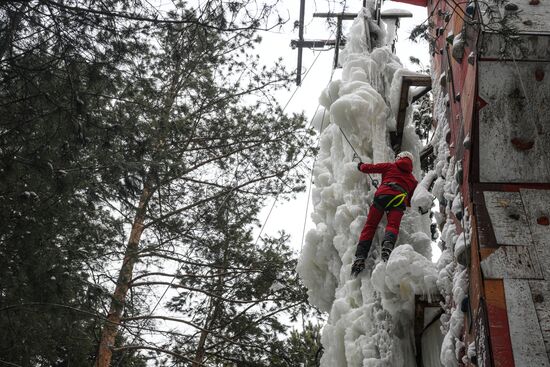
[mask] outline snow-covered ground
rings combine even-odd
[[[297,269],[308,290],[310,302],[330,314],[323,331],[322,342],[325,349],[321,366],[379,366],[416,366],[413,329],[415,295],[431,296],[441,293],[445,298],[442,331],[445,335],[440,358],[444,366],[456,366],[463,346],[458,339],[464,318],[459,308],[467,282],[466,272],[454,259],[464,246],[464,236],[460,239],[453,225],[445,225],[442,236],[444,250],[438,264],[431,263],[430,216],[420,214],[417,208],[429,209],[434,199],[451,203],[449,210],[463,211],[454,175],[455,161],[446,159],[450,155],[444,138],[448,128],[442,105],[436,106],[439,124],[433,141],[438,159],[436,169],[428,173],[421,182],[403,219],[396,248],[387,263],[377,262],[371,273],[364,271],[356,278],[349,276],[356,245],[375,191],[368,176],[358,171],[353,150],[346,137],[363,161],[376,163],[393,160],[394,154],[389,144],[389,131],[394,130],[402,76],[411,74],[383,42],[370,53],[367,46],[363,16],[360,12],[347,37],[348,43],[341,53],[342,71],[341,79],[332,81],[318,99],[323,107],[316,115],[314,125],[320,132],[320,150],[314,169],[313,210],[312,217],[315,227],[308,232]],[[422,180],[418,153],[421,145],[412,125],[409,110],[401,148],[414,154],[414,175]],[[371,24],[370,31],[378,33],[380,40],[393,39],[393,32],[377,28]],[[385,224],[383,220],[373,243],[379,245]],[[436,88],[438,103],[445,103],[441,90]],[[438,221],[443,224],[447,213],[438,213]],[[365,9],[366,14],[370,19],[370,12]],[[433,185],[433,195],[428,190]]]

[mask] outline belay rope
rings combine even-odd
[[[353,151],[354,153],[352,160],[353,162],[357,157],[359,160],[359,162],[363,162],[363,161],[360,156],[354,148],[353,146],[340,126],[339,125],[339,129],[345,139]],[[377,190],[379,183],[379,181],[375,179],[368,173],[366,173],[371,181],[372,186],[376,188]]]

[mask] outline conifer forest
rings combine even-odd
[[[288,113],[273,96],[276,90],[291,87],[294,76],[278,62],[263,64],[255,48],[261,40],[259,31],[273,29],[288,21],[277,0],[269,2],[204,0],[159,2],[144,0],[0,0],[0,366],[104,367],[179,366],[281,366],[317,365],[321,352],[318,324],[301,321],[313,312],[307,301],[307,295],[295,272],[297,257],[284,230],[275,236],[256,235],[262,224],[258,214],[269,199],[288,199],[305,189],[309,173],[302,163],[314,154],[313,135],[303,115]]]

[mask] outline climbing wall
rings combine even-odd
[[[480,237],[482,274],[485,281],[485,289],[488,307],[493,346],[511,350],[515,366],[550,366],[548,354],[550,341],[550,313],[547,306],[550,299],[550,253],[548,240],[550,233],[550,207],[546,204],[550,198],[550,190],[526,189],[520,188],[516,191],[505,191],[506,186],[495,186],[493,191],[483,191],[483,198],[479,200],[480,211],[486,212],[488,220],[481,219],[478,228],[486,234]],[[507,333],[509,337],[503,338]]]
[[[481,182],[508,182],[519,183],[550,182],[550,121],[548,117],[550,113],[550,64],[544,62],[484,61],[479,63],[479,96],[485,105],[479,112],[479,174]]]
[[[550,233],[550,207],[547,203],[550,198],[550,91],[549,13],[550,4],[534,0],[493,6],[484,13],[486,23],[499,24],[503,19],[518,32],[513,38],[488,29],[480,35],[477,106],[478,136],[473,176],[478,179],[472,183],[477,214],[477,238],[472,239],[479,248],[477,253],[473,250],[473,256],[480,256],[479,271],[480,288],[486,304],[486,322],[489,329],[493,364],[501,366],[549,366],[550,314],[547,301],[550,297],[550,249],[548,240]]]
[[[454,305],[460,303],[464,316],[464,325],[459,338],[462,344],[455,343],[454,355],[446,355],[445,366],[496,366],[503,367],[550,366],[550,117],[550,3],[539,0],[492,2],[465,2],[456,4],[428,0],[428,13],[432,22],[432,48],[434,80],[441,86],[442,95],[434,94],[435,106],[445,113],[433,112],[438,124],[449,122],[445,137],[450,155],[442,158],[456,165],[459,173],[455,177],[459,183],[465,208],[471,215],[471,231],[465,236],[469,257],[451,259],[468,268],[469,282],[467,298],[452,296]],[[447,221],[442,231],[443,247],[453,247],[453,230],[462,230],[463,224],[455,221],[452,215],[447,215]],[[452,211],[453,206],[446,200],[440,200],[442,213]],[[448,174],[441,174],[439,181],[448,180]]]

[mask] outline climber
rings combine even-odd
[[[366,223],[361,233],[355,255],[355,260],[352,266],[352,275],[358,275],[365,267],[365,263],[378,225],[384,213],[387,212],[387,224],[381,250],[381,257],[383,261],[387,261],[394,247],[398,236],[401,219],[407,206],[410,206],[410,200],[417,185],[417,181],[412,173],[413,163],[413,155],[409,152],[403,151],[397,155],[394,163],[388,163],[370,164],[359,162],[357,167],[363,173],[382,173],[382,181],[375,194],[373,203],[369,209]],[[373,253],[373,258],[378,256]]]

